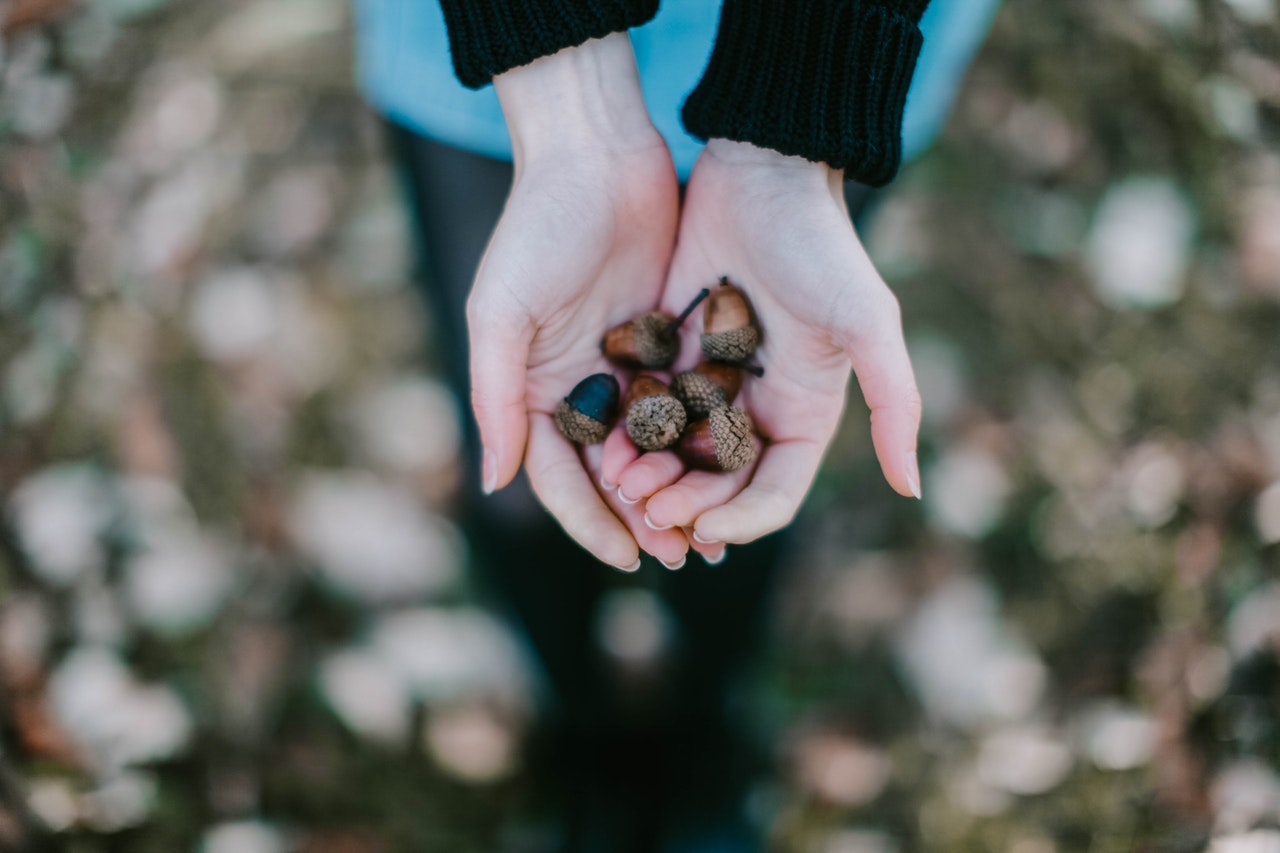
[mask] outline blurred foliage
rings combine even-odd
[[[532,705],[514,639],[470,600],[460,539],[447,520],[457,465],[457,401],[422,365],[423,310],[409,292],[404,216],[376,124],[352,88],[348,12],[339,0],[11,0],[0,8],[0,288],[0,757],[0,849],[238,852],[484,850],[529,844],[540,832],[520,751]],[[923,503],[895,501],[877,475],[863,418],[850,417],[809,502],[753,715],[778,761],[754,800],[779,849],[802,851],[1280,850],[1280,215],[1280,14],[1273,0],[1007,0],[941,141],[880,199],[863,237],[900,298],[926,406]]]

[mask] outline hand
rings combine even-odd
[[[624,466],[605,469],[629,499],[646,498],[647,519],[654,527],[690,527],[699,542],[745,543],[787,525],[797,512],[841,419],[851,366],[856,373],[871,414],[872,436],[879,462],[890,485],[902,495],[919,497],[919,476],[915,452],[921,405],[902,333],[898,303],[869,260],[854,231],[843,199],[843,174],[823,165],[734,142],[711,140],[696,164],[688,184],[678,242],[662,304],[666,311],[680,306],[701,288],[728,274],[751,298],[764,336],[757,357],[766,371],[763,378],[747,377],[737,403],[751,412],[765,445],[755,467],[731,474],[686,471],[673,453],[647,454]],[[687,368],[698,360],[697,319],[687,324],[680,368]],[[628,459],[611,451],[610,463]]]
[[[608,369],[598,347],[603,330],[657,305],[675,240],[679,188],[670,157],[644,106],[629,38],[620,33],[560,52],[498,76],[495,83],[512,136],[516,175],[504,211],[479,268],[468,304],[473,404],[483,442],[483,485],[486,493],[509,484],[524,460],[534,492],[570,536],[604,562],[628,570],[638,565],[638,545],[671,565],[683,560],[689,544],[681,531],[654,531],[642,523],[642,511],[598,490],[602,448],[589,448],[582,454],[557,433],[550,416],[559,402],[583,377]]]

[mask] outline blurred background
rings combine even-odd
[[[350,11],[342,0],[7,0],[0,16],[0,850],[360,853],[535,849],[543,828],[524,757],[538,683],[516,636],[484,608],[469,580],[467,547],[450,521],[460,407],[438,378],[428,316],[411,290],[406,215],[379,126],[353,88]],[[923,503],[894,498],[875,467],[864,417],[850,417],[808,502],[750,720],[774,762],[750,801],[780,850],[821,853],[1280,850],[1280,10],[1274,0],[1006,0],[941,143],[899,177],[863,237],[901,300],[925,403]],[[644,573],[617,579],[597,633],[620,669],[643,669],[671,638]]]

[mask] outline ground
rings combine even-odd
[[[0,63],[0,671],[0,848],[96,851],[239,853],[521,849],[540,833],[519,746],[530,728],[532,676],[514,635],[480,605],[468,582],[466,546],[449,520],[460,407],[437,377],[427,316],[410,291],[405,216],[378,128],[352,86],[349,10],[338,0],[19,0],[7,4]],[[923,502],[897,499],[877,475],[859,398],[808,502],[752,708],[753,724],[777,765],[751,802],[780,850],[861,853],[888,851],[1278,851],[1280,846],[1280,253],[1280,16],[1273,0],[1079,0],[1066,5],[1007,0],[939,144],[902,173],[862,235],[898,296],[925,402]],[[618,581],[612,651],[620,660],[662,646],[661,616],[643,578]]]

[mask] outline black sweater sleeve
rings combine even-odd
[[[918,23],[929,0],[724,0],[716,43],[704,76],[686,102],[682,115],[687,130],[702,139],[717,137],[746,142],[846,169],[846,177],[877,187],[892,180],[901,162],[901,130],[905,99],[922,41]]]
[[[901,161],[901,127],[906,95],[922,41],[918,24],[929,0],[724,0],[715,47],[704,76],[685,104],[682,115],[687,130],[704,139],[716,137],[742,141],[845,169],[847,177],[876,187],[891,181]],[[461,83],[476,89],[490,82],[495,75],[566,48],[647,22],[657,12],[658,0],[440,0],[445,16],[454,66]]]
[[[659,0],[441,0],[447,27],[453,64],[459,80],[469,88],[480,88],[498,74],[567,48],[645,23],[656,14]]]

